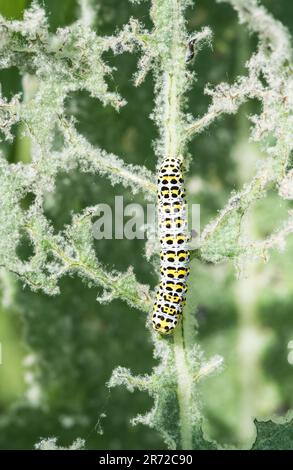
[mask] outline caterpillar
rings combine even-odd
[[[182,171],[182,160],[179,158],[166,158],[161,165],[158,176],[158,191],[157,195],[158,211],[158,224],[160,244],[161,249],[160,254],[160,282],[157,290],[156,299],[153,310],[152,319],[153,328],[158,332],[162,334],[170,334],[174,329],[181,319],[187,290],[187,279],[189,272],[189,257],[187,227],[187,220],[185,196],[184,183]]]

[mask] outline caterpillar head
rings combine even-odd
[[[154,330],[161,334],[171,334],[177,325],[179,321],[179,316],[177,315],[172,316],[168,315],[168,316],[163,314],[159,312],[160,313],[154,313],[153,315],[152,322]]]

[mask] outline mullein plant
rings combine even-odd
[[[185,171],[194,157],[188,150],[189,143],[224,114],[237,114],[240,106],[251,100],[257,100],[260,105],[260,113],[248,117],[250,124],[250,139],[260,150],[263,156],[255,167],[255,172],[240,190],[233,192],[216,217],[203,227],[198,246],[192,253],[189,293],[182,321],[171,335],[164,337],[150,330],[157,365],[149,375],[134,375],[131,370],[123,367],[115,368],[107,384],[109,388],[124,386],[132,393],[135,389],[146,392],[152,397],[153,406],[147,414],[140,414],[132,420],[133,424],[142,423],[156,430],[170,449],[215,449],[219,446],[203,429],[201,382],[208,376],[221,371],[223,359],[219,354],[207,358],[198,341],[197,324],[191,299],[198,265],[234,262],[237,273],[245,259],[251,259],[263,263],[269,259],[271,250],[283,248],[293,228],[293,213],[288,210],[287,218],[264,239],[248,239],[245,222],[247,214],[256,202],[266,198],[268,189],[273,190],[278,198],[289,201],[293,196],[293,180],[290,157],[292,149],[292,112],[293,88],[290,37],[285,27],[271,16],[257,0],[225,0],[237,12],[240,23],[257,36],[256,50],[246,62],[245,72],[232,83],[219,83],[216,87],[206,86],[205,92],[210,98],[210,104],[202,116],[193,117],[187,98],[196,79],[193,64],[201,48],[211,46],[213,41],[212,29],[205,27],[199,31],[187,32],[187,19],[193,0],[151,0],[149,4],[152,27],[147,28],[137,19],[133,18],[113,36],[98,36],[94,29],[95,8],[90,0],[79,0],[81,19],[52,33],[49,29],[45,11],[37,2],[33,2],[20,21],[0,18],[1,40],[0,68],[17,67],[22,77],[23,93],[7,98],[0,96],[0,127],[3,141],[12,141],[14,125],[21,125],[22,138],[29,142],[30,160],[10,164],[3,152],[0,159],[0,199],[1,203],[0,244],[0,265],[33,291],[53,296],[60,294],[60,280],[66,276],[78,276],[93,289],[99,288],[98,302],[107,303],[119,299],[146,317],[148,327],[155,296],[152,288],[138,282],[133,269],[108,271],[96,254],[91,223],[98,212],[98,206],[93,205],[72,216],[71,222],[59,232],[54,229],[44,210],[45,197],[56,190],[56,177],[76,170],[82,174],[102,175],[113,187],[119,184],[152,202],[156,199],[157,184],[155,175],[143,166],[127,164],[122,158],[93,145],[78,131],[73,118],[68,117],[64,103],[71,92],[84,91],[104,105],[111,106],[117,111],[128,103],[107,82],[112,70],[105,57],[109,54],[135,53],[139,55],[137,70],[132,80],[133,87],[144,86],[145,77],[150,73],[154,80],[154,106],[151,117],[158,131],[158,137],[154,144],[154,157],[159,165],[167,158],[183,157]],[[253,449],[275,447],[286,440],[290,417],[274,422],[256,422],[257,434]],[[158,268],[158,245],[147,242],[146,246],[149,265]],[[27,260],[21,259],[17,247],[25,235],[33,251]],[[56,448],[56,439],[42,440],[38,448]],[[80,448],[84,443],[77,441],[71,448]],[[29,203],[23,203],[29,195]]]

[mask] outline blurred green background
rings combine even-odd
[[[0,339],[2,347],[2,364],[0,368],[0,449],[30,449],[42,437],[56,436],[60,445],[69,445],[77,437],[85,438],[87,449],[162,449],[166,447],[158,432],[142,426],[132,427],[128,421],[137,414],[146,412],[151,408],[152,400],[147,394],[136,392],[132,395],[122,388],[108,390],[105,385],[116,365],[128,367],[136,374],[147,374],[155,364],[149,334],[145,327],[145,315],[116,300],[106,306],[96,303],[97,290],[88,288],[79,278],[71,277],[61,282],[61,294],[54,298],[27,290],[9,273],[1,273]],[[226,366],[221,373],[203,383],[201,393],[206,432],[221,443],[242,446],[254,440],[252,416],[265,417],[273,413],[283,414],[293,406],[293,359],[289,342],[293,339],[293,241],[291,237],[284,253],[274,253],[267,264],[256,262],[242,267],[245,277],[237,282],[232,264],[213,266],[194,263],[190,282],[191,300],[199,327],[199,341],[207,355],[222,354]],[[110,82],[110,87],[117,90],[129,102],[118,114],[110,107],[104,108],[85,92],[69,95],[66,104],[68,115],[76,116],[78,129],[90,142],[122,157],[129,163],[142,164],[154,171],[156,163],[151,144],[157,136],[155,127],[149,118],[153,105],[153,81],[150,75],[140,88],[134,88],[130,79],[136,69],[137,56],[126,54],[114,57],[109,53],[108,62],[118,67]],[[189,149],[192,159],[187,182],[189,202],[201,203],[201,226],[205,225],[224,204],[232,190],[239,188],[253,175],[260,152],[253,144],[248,143],[249,127],[247,115],[258,111],[258,104],[252,102],[242,107],[237,116],[224,117],[192,142]],[[231,84],[236,76],[244,72],[244,63],[256,46],[256,37],[251,37],[238,25],[236,15],[230,6],[210,0],[197,0],[195,8],[187,10],[190,31],[209,24],[214,33],[213,48],[202,50],[193,66],[197,80],[189,94],[191,112],[195,115],[204,114],[210,100],[202,94],[205,85],[227,81]],[[120,186],[112,188],[109,182],[99,177],[72,172],[58,177],[56,193],[47,200],[46,214],[58,230],[70,221],[71,214],[102,201],[114,204],[114,194],[123,194],[126,202],[134,201],[133,196]],[[97,256],[108,267],[123,270],[132,264],[139,281],[155,286],[157,276],[145,259],[143,241],[107,240],[96,243]],[[99,34],[112,34],[133,16],[150,25],[147,2],[135,6],[124,0],[97,0],[98,12],[96,27]],[[285,220],[289,203],[282,201],[272,190],[266,199],[256,204],[246,221],[247,236],[263,239]],[[76,0],[43,0],[52,30],[69,24],[78,18],[79,10]],[[293,2],[289,0],[267,0],[262,3],[291,30],[293,18]],[[21,90],[21,77],[15,67],[0,72],[1,92],[8,98]],[[31,3],[25,0],[0,0],[0,13],[8,18],[21,19],[25,8]],[[1,144],[10,162],[16,162],[26,157],[17,127],[13,144]],[[137,196],[134,202],[143,202],[141,196]]]

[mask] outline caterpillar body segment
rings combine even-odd
[[[184,181],[181,166],[181,158],[167,158],[163,162],[160,168],[158,178],[158,216],[159,234],[161,250],[160,255],[160,274],[161,276],[152,316],[152,321],[154,329],[161,334],[170,334],[181,320],[187,289],[186,283],[189,272],[189,257],[187,227],[187,220],[185,196]]]

